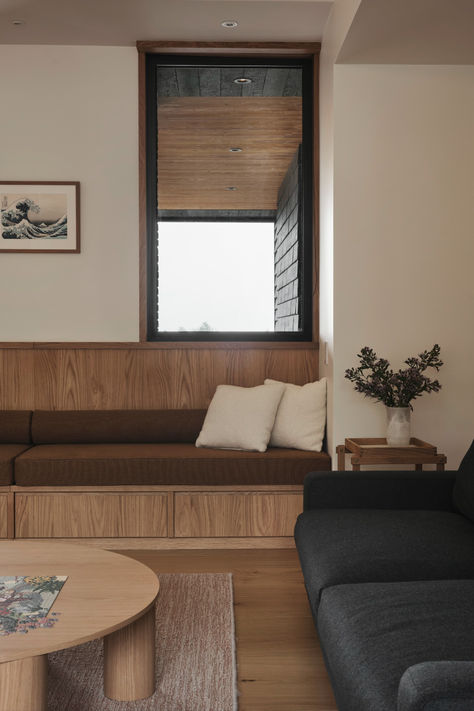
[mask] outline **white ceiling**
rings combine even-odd
[[[0,44],[66,44],[134,46],[137,40],[224,41],[297,41],[308,42],[321,41],[333,0],[0,0]],[[338,63],[373,64],[474,64],[474,0],[362,0],[340,51]],[[237,20],[240,25],[235,29],[226,30],[219,25],[223,20]],[[25,21],[21,26],[13,26],[13,20]]]
[[[338,57],[337,63],[378,64],[474,64],[474,0],[362,0]]]
[[[137,40],[222,41],[320,41],[333,2],[323,0],[90,0],[0,0],[0,44],[60,44],[133,46]],[[237,20],[240,25],[235,29],[223,29],[220,24],[223,20]],[[15,20],[22,20],[25,24],[18,26],[11,24]]]

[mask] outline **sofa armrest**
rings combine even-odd
[[[456,473],[447,471],[443,472],[433,471],[376,471],[370,470],[361,472],[314,472],[307,475],[304,482],[304,510],[327,508],[367,508],[390,509],[453,510],[452,494]]]
[[[408,668],[401,678],[399,686],[397,711],[471,711],[474,707],[474,661],[437,661],[417,664]]]

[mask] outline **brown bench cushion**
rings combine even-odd
[[[330,469],[331,462],[328,454],[287,449],[273,448],[264,453],[197,448],[192,444],[73,444],[69,445],[39,445],[32,448],[19,457],[15,463],[15,483],[22,486],[107,485],[152,485],[169,484],[208,485],[302,484],[305,476],[310,471]]]
[[[198,438],[207,410],[176,410],[118,410],[96,411],[34,411],[32,419],[32,439],[35,444],[114,443],[180,443],[193,442]]]
[[[11,444],[27,444],[31,442],[30,431],[31,411],[4,410],[0,412],[0,443]]]
[[[15,457],[24,452],[28,448],[26,445],[16,444],[6,444],[0,443],[0,486],[8,486],[13,484],[13,464]]]

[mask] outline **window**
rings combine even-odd
[[[310,341],[312,337],[312,137],[313,133],[312,60],[303,59],[272,59],[147,55],[146,77],[147,91],[147,312],[148,340],[183,341],[217,340],[230,341]]]
[[[273,265],[274,243],[274,229],[272,223],[202,222],[161,222],[159,228],[159,286],[158,323],[160,332],[183,332],[204,331],[209,332],[232,331],[272,332],[274,328],[274,272]]]

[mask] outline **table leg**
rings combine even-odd
[[[47,655],[37,656],[0,664],[0,711],[47,711]]]
[[[109,698],[120,701],[131,701],[147,698],[155,692],[155,604],[151,608],[135,621],[129,625],[109,635],[104,638],[104,694]]]
[[[418,471],[422,471],[423,469],[423,464],[421,463],[416,463],[415,466],[415,470]]]
[[[338,471],[345,471],[345,455],[346,451],[345,449],[345,445],[337,445],[336,450],[337,453]]]

